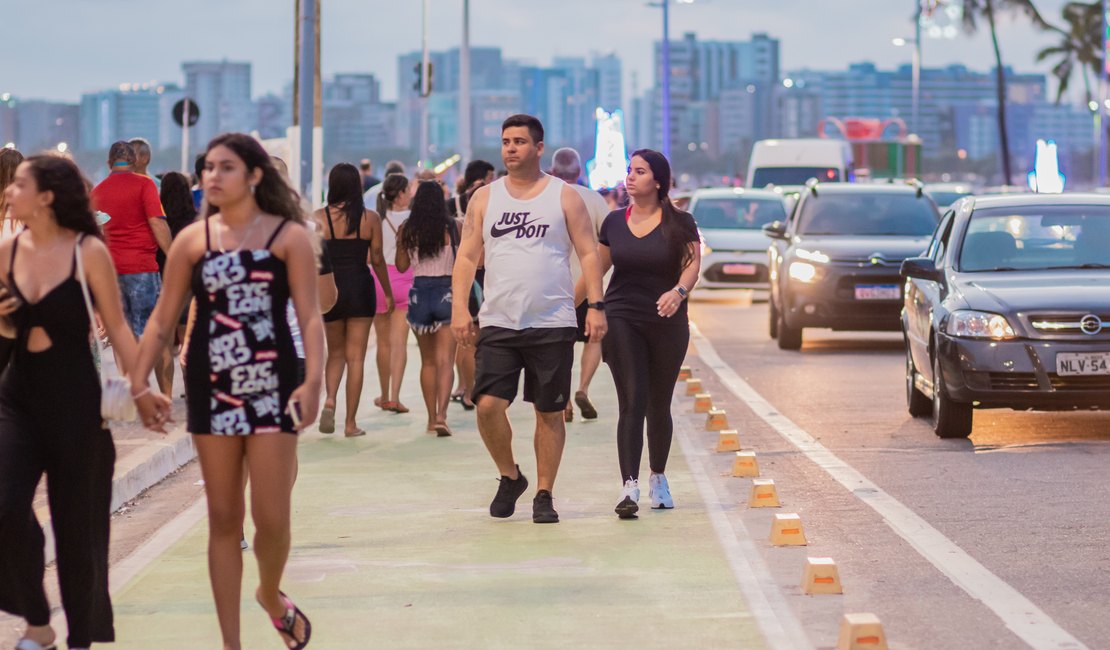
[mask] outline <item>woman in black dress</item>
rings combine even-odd
[[[324,317],[327,351],[325,374],[326,395],[320,422],[320,432],[334,433],[338,387],[345,369],[347,373],[346,389],[345,436],[352,437],[366,435],[357,425],[356,418],[364,381],[364,365],[371,327],[376,309],[376,295],[373,277],[378,278],[387,302],[385,314],[392,314],[394,300],[382,248],[382,224],[379,215],[364,206],[360,174],[354,165],[342,163],[333,168],[329,175],[327,205],[313,214],[326,240],[338,293],[337,303]],[[368,264],[374,268],[374,277],[370,272]]]
[[[27,629],[17,649],[54,648],[55,634],[50,625],[50,608],[44,588],[43,532],[32,511],[32,501],[41,476],[45,473],[57,553],[58,571],[70,649],[88,648],[94,642],[114,641],[113,617],[108,588],[109,519],[115,451],[111,435],[101,417],[101,387],[90,347],[90,324],[82,287],[83,278],[116,354],[126,368],[134,363],[138,349],[124,315],[113,262],[100,236],[82,176],[73,163],[60,157],[40,156],[22,162],[5,194],[10,217],[26,225],[26,230],[0,244],[0,333],[15,339],[14,355],[0,382],[0,609],[26,619]],[[146,418],[153,418],[169,400],[145,390],[136,401]]]
[[[317,259],[294,191],[286,184],[259,143],[248,135],[228,134],[215,138],[208,147],[203,181],[208,210],[206,218],[183,229],[170,248],[162,293],[141,341],[139,361],[132,374],[140,390],[160,349],[169,341],[190,290],[195,297],[195,323],[186,354],[188,425],[201,463],[209,514],[209,571],[225,649],[240,648],[239,611],[243,555],[239,544],[245,509],[245,472],[250,471],[251,511],[255,528],[254,547],[261,581],[254,595],[289,648],[304,648],[312,631],[307,618],[279,588],[290,549],[291,494],[296,472],[297,433],[314,420],[318,409],[323,357],[323,329],[317,302]],[[292,298],[305,349],[305,380],[298,385],[297,356],[286,316],[286,305]],[[148,426],[159,429],[162,422],[143,419]]]

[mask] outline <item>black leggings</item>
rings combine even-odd
[[[645,418],[651,471],[660,474],[665,472],[672,439],[671,399],[681,365],[685,357],[689,341],[689,326],[686,320],[663,324],[612,317],[608,320],[608,331],[602,342],[604,360],[609,366],[615,382],[619,407],[617,441],[622,482],[628,479],[638,479],[643,447]]]

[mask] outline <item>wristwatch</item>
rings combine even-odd
[[[688,296],[688,291],[680,284],[673,288],[674,291],[678,293],[684,301]]]
[[[592,302],[594,303],[587,302],[587,306],[589,309],[593,309],[601,311],[604,311],[605,307],[604,301]]]

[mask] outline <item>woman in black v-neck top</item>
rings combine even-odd
[[[699,234],[692,216],[673,207],[668,196],[671,180],[670,167],[663,155],[647,149],[634,152],[625,184],[633,203],[626,209],[613,211],[603,222],[599,238],[599,251],[604,271],[613,266],[613,274],[604,297],[609,330],[602,342],[603,356],[614,377],[619,403],[618,446],[622,485],[621,498],[615,510],[621,518],[634,518],[638,509],[639,487],[638,481],[646,420],[650,468],[650,496],[653,508],[673,508],[665,471],[672,439],[671,397],[689,341],[686,296],[697,280],[700,267]]]

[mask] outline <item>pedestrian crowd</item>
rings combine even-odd
[[[152,178],[150,145],[143,139],[116,142],[108,150],[106,179],[91,187],[72,160],[58,154],[24,157],[12,149],[0,150],[0,529],[0,608],[27,622],[17,650],[52,650],[57,646],[44,586],[43,532],[31,509],[36,487],[44,474],[57,545],[58,573],[71,650],[115,640],[107,580],[111,484],[115,455],[109,423],[131,408],[146,427],[165,432],[170,421],[175,366],[182,365],[187,420],[204,480],[209,522],[208,563],[214,602],[224,648],[239,648],[247,481],[259,580],[254,596],[287,648],[305,648],[312,634],[310,619],[281,588],[292,542],[292,491],[297,478],[297,434],[312,427],[325,434],[366,435],[358,420],[371,329],[375,331],[378,391],[374,407],[400,416],[411,412],[400,400],[410,330],[420,351],[419,382],[429,436],[452,437],[447,415],[453,401],[476,415],[476,428],[501,478],[488,510],[492,517],[509,518],[530,483],[513,452],[508,410],[521,385],[535,416],[533,523],[558,523],[554,490],[566,437],[566,421],[600,418],[589,387],[603,360],[611,370],[619,403],[615,423],[619,493],[615,513],[622,519],[637,518],[641,454],[647,436],[651,508],[675,507],[665,473],[672,435],[670,401],[689,339],[686,302],[701,267],[696,223],[670,201],[671,171],[667,158],[652,150],[634,151],[623,188],[600,194],[581,184],[585,169],[575,149],[558,149],[544,172],[544,126],[533,116],[515,114],[501,126],[502,175],[487,161],[471,160],[452,189],[428,169],[410,176],[399,161],[389,161],[378,179],[370,159],[330,169],[324,205],[315,210],[291,187],[284,161],[270,156],[250,135],[221,134],[197,160],[192,179],[176,171]],[[582,342],[578,385],[571,391],[575,344]],[[98,357],[105,341],[116,363]],[[67,409],[56,409],[56,395],[66,396]]]

